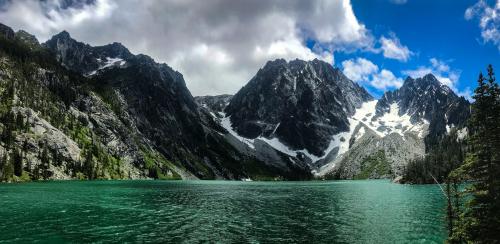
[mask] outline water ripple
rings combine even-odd
[[[41,241],[53,243],[70,242],[90,242],[113,243],[119,242],[188,243],[211,242],[236,243],[300,243],[304,242],[325,243],[404,243],[412,242],[441,243],[445,237],[444,218],[444,200],[437,186],[407,186],[392,184],[386,181],[289,182],[241,182],[207,181],[170,182],[154,181],[103,181],[99,182],[53,182],[18,184],[0,184],[0,243],[11,243]]]

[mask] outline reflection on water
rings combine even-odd
[[[284,182],[184,181],[133,181],[55,182],[0,185],[0,240],[11,242],[42,240],[53,242],[92,242],[96,241],[113,242],[131,241],[136,242],[195,242],[216,241],[232,243],[239,242],[292,242],[395,243],[410,242],[441,243],[445,237],[444,218],[444,199],[438,187],[433,185],[417,186],[398,185],[381,180],[371,181]]]

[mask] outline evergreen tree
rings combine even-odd
[[[473,109],[469,127],[471,132],[470,139],[470,151],[467,156],[466,163],[455,172],[450,175],[454,178],[463,178],[471,180],[471,184],[465,191],[470,194],[470,199],[466,204],[457,225],[454,229],[453,237],[449,240],[452,242],[461,242],[463,241],[477,243],[496,243],[500,242],[500,135],[499,131],[500,115],[500,91],[498,85],[495,80],[493,69],[491,65],[488,68],[488,76],[486,79],[481,73],[478,80],[478,86],[475,90]]]
[[[94,179],[94,169],[93,156],[91,150],[87,149],[85,154],[84,169],[84,173],[87,177],[89,179]]]
[[[40,167],[41,175],[44,180],[48,180],[51,175],[51,173],[49,170],[50,164],[50,160],[48,156],[48,151],[46,145],[44,145],[43,148],[43,150],[40,158],[41,162]]]
[[[13,149],[13,154],[12,159],[14,167],[14,175],[19,176],[21,176],[23,171],[23,165],[22,156],[19,150],[15,149],[14,151]]]
[[[24,126],[25,126],[24,122],[23,117],[20,111],[19,111],[16,116],[16,128],[23,130],[24,130]]]
[[[5,126],[3,131],[2,132],[2,138],[1,138],[5,144],[5,147],[8,149],[12,148],[14,142],[14,138],[13,131],[15,130],[14,125],[15,125],[14,118],[14,113],[9,110],[4,116],[3,115],[2,121],[4,125]]]

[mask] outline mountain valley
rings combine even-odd
[[[4,181],[26,179],[225,179],[278,180],[395,178],[402,175],[408,161],[425,156],[431,141],[439,140],[453,129],[465,133],[465,122],[470,114],[469,102],[441,83],[431,74],[416,79],[408,77],[399,89],[387,92],[377,101],[362,87],[345,76],[340,69],[317,59],[310,61],[279,59],[267,62],[245,86],[234,95],[193,97],[187,88],[182,75],[167,65],[158,63],[146,55],[134,55],[120,43],[94,47],[74,40],[65,30],[40,45],[35,37],[24,31],[15,32],[5,25],[0,25],[0,69],[2,142],[0,149],[3,160],[1,177]]]

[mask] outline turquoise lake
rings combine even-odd
[[[398,185],[385,180],[364,180],[359,181],[267,182],[203,181],[71,181],[39,182],[17,184],[0,184],[0,243],[14,243],[40,241],[46,243],[98,242],[103,243],[129,242],[138,243],[148,242],[159,243],[199,243],[209,242],[234,243],[442,243],[446,237],[445,220],[445,199],[437,185]]]

